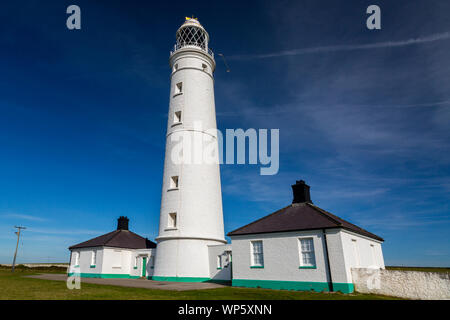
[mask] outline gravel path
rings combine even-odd
[[[218,288],[227,287],[224,285],[213,283],[202,283],[174,282],[170,282],[156,281],[144,279],[113,279],[91,278],[81,278],[81,283],[88,283],[105,285],[109,285],[140,288],[153,289],[172,290],[179,291],[194,290],[198,290]],[[38,275],[24,276],[26,277],[46,280],[67,281],[67,274],[40,274]]]

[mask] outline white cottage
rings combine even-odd
[[[352,281],[351,268],[359,267],[370,268],[384,268],[384,263],[381,245],[384,240],[380,237],[342,219],[312,204],[310,197],[309,186],[303,181],[298,181],[293,187],[294,199],[292,204],[271,214],[227,234],[232,238],[233,263],[232,286],[303,290],[353,292],[354,288]]]
[[[129,219],[126,217],[119,217],[117,230],[70,247],[71,254],[70,258],[69,275],[76,273],[82,277],[99,278],[129,278],[152,277],[157,244],[128,230]]]

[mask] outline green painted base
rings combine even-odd
[[[157,281],[179,282],[205,282],[212,283],[225,284],[229,284],[232,282],[229,280],[223,280],[198,277],[172,277],[154,276],[150,276],[146,279]]]
[[[312,290],[318,292],[323,292],[321,291],[329,292],[329,284],[326,282],[308,282],[286,281],[262,280],[235,279],[234,279],[232,281],[232,286],[243,287],[258,288],[262,288],[282,290],[287,290],[308,291]],[[353,284],[349,283],[333,283],[333,287],[334,291],[340,291],[343,293],[351,293],[355,290]]]
[[[138,276],[132,276],[128,274],[108,274],[90,273],[79,273],[80,277],[85,278],[103,278],[108,279],[115,278],[134,279],[141,278]],[[68,276],[71,276],[77,274],[75,273],[68,273]]]

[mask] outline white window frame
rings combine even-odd
[[[351,239],[353,253],[355,261],[355,267],[357,268],[361,266],[361,261],[359,252],[359,248],[358,244],[357,239]]]
[[[91,254],[91,266],[95,266],[97,261],[97,250],[93,250]]]
[[[175,111],[174,113],[173,120],[173,125],[177,125],[182,123],[182,112],[180,109],[179,111]]]
[[[177,212],[170,212],[168,215],[168,219],[167,228],[172,229],[176,229],[177,227],[178,221]]]
[[[217,269],[222,269],[223,265],[222,267],[222,257],[223,256],[219,255],[217,257]]]
[[[373,266],[378,266],[378,264],[376,252],[376,248],[374,244],[370,244],[371,254],[372,256],[372,260]]]
[[[179,82],[175,84],[174,91],[174,96],[178,95],[183,94],[183,82]]]
[[[251,267],[256,268],[264,268],[264,254],[263,241],[261,240],[255,240],[253,241],[250,242],[251,251],[250,249],[251,257]],[[255,248],[257,248],[256,244],[260,244],[260,251],[262,252],[255,252]],[[258,262],[257,264],[256,260],[260,260],[259,264]],[[258,256],[261,258],[255,259]]]
[[[169,189],[167,190],[177,190],[179,187],[179,176],[171,176],[170,178],[169,185]]]
[[[112,264],[112,268],[115,269],[121,269],[122,267],[123,258],[122,254],[122,250],[113,249],[113,254],[115,259],[118,255],[120,261],[119,262],[115,261],[114,260],[114,264]]]
[[[74,253],[74,259],[75,257],[74,261],[75,259],[74,264],[76,266],[78,266],[80,261],[80,252],[76,251]]]
[[[301,269],[302,268],[316,268],[316,258],[315,253],[314,238],[312,237],[300,237],[302,238],[298,238],[300,264]],[[311,256],[312,263],[305,263],[304,258],[306,254],[310,254]],[[301,243],[306,241],[310,241],[310,248],[307,250],[305,250],[303,245]]]

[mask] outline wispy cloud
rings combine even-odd
[[[397,41],[389,41],[365,44],[347,45],[341,45],[325,46],[306,48],[295,49],[263,54],[243,55],[235,55],[227,57],[227,59],[232,60],[261,59],[288,56],[319,53],[342,51],[364,50],[382,48],[402,47],[412,45],[432,42],[450,39],[450,32],[445,32],[427,36]]]
[[[2,217],[16,219],[32,221],[46,221],[48,220],[37,216],[35,216],[23,214],[9,213],[11,214],[6,214],[2,215]]]
[[[30,228],[26,231],[31,232],[45,234],[49,235],[53,234],[62,235],[100,235],[106,232],[97,230],[79,229],[74,229],[72,230],[62,229],[42,228]]]

